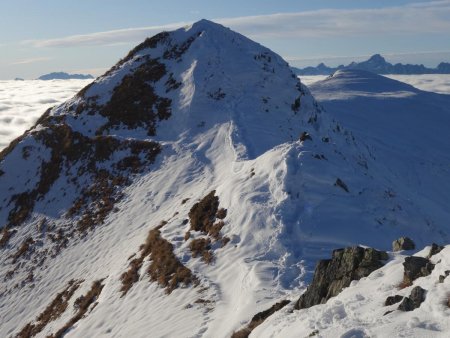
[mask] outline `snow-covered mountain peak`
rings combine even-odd
[[[379,143],[359,139],[335,117],[322,109],[281,58],[270,50],[222,26],[206,21],[201,21],[189,27],[159,34],[144,41],[106,73],[65,103],[47,111],[31,129],[0,153],[0,225],[4,225],[0,235],[0,249],[4,258],[0,264],[0,304],[1,332],[3,336],[72,337],[113,336],[228,337],[257,313],[268,308],[281,298],[296,298],[310,276],[316,260],[327,256],[332,249],[349,244],[366,244],[383,248],[387,238],[408,235],[421,243],[422,238],[435,239],[448,230],[440,223],[447,215],[446,206],[433,205],[440,222],[417,208],[421,201],[428,203],[437,199],[416,199],[417,190],[404,188],[412,181],[398,181],[404,171],[388,169],[389,157],[378,161]],[[447,167],[436,167],[434,162],[430,169],[444,173]]]
[[[239,34],[211,21],[202,20],[190,26],[171,32],[165,32],[148,39],[129,53],[125,58],[76,97],[65,104],[52,110],[49,116],[70,116],[66,121],[73,129],[85,135],[113,134],[127,137],[131,127],[134,137],[145,138],[147,134],[163,141],[177,141],[182,134],[184,138],[200,133],[216,124],[229,123],[233,142],[238,150],[237,155],[241,157],[254,158],[275,146],[298,138],[303,129],[300,124],[313,118],[317,122],[318,107],[307,90],[292,72],[288,65],[279,55]],[[140,93],[128,93],[131,87],[142,87]],[[280,86],[287,89],[278,93]],[[84,127],[88,119],[90,128]],[[265,132],[265,137],[261,139],[260,134]]]
[[[159,34],[144,41],[107,72],[62,105],[49,109],[30,130],[16,140],[0,154],[0,224],[4,224],[0,241],[5,257],[0,273],[4,281],[0,308],[10,310],[2,330],[10,336],[18,332],[49,335],[74,325],[71,321],[72,306],[55,324],[34,321],[57,289],[71,295],[80,287],[76,297],[89,293],[101,292],[106,302],[100,301],[94,312],[103,317],[113,315],[115,321],[131,317],[146,302],[136,301],[151,298],[156,314],[176,303],[187,305],[180,311],[174,311],[174,319],[191,318],[188,327],[163,326],[157,335],[181,336],[181,332],[208,331],[211,337],[218,330],[227,335],[254,311],[255,304],[262,308],[270,301],[269,295],[279,295],[302,284],[299,278],[303,273],[298,254],[292,255],[281,215],[288,195],[285,176],[298,169],[298,158],[304,149],[318,147],[331,128],[322,123],[321,110],[308,91],[291,71],[287,63],[268,49],[223,27],[204,20],[190,27]],[[90,332],[91,323],[75,334],[91,336],[105,333]],[[154,319],[144,325],[157,327],[158,316],[145,312]],[[234,324],[220,320],[226,314]],[[23,299],[35,299],[25,307]],[[123,328],[133,336],[133,328]],[[291,191],[299,196],[298,187]],[[214,316],[206,315],[214,309]]]

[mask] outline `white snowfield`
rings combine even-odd
[[[448,243],[450,211],[447,204],[450,191],[449,140],[445,133],[450,125],[448,98],[437,94],[431,102],[416,89],[391,86],[376,78],[363,79],[363,95],[351,93],[359,90],[358,74],[354,72],[349,85],[343,76],[342,96],[333,92],[329,101],[347,102],[349,115],[324,110],[278,55],[240,35],[219,25],[203,20],[192,26],[171,32],[166,42],[171,46],[181,46],[192,37],[196,37],[177,60],[162,57],[169,46],[162,44],[142,50],[108,74],[95,80],[85,96],[98,96],[98,103],[108,103],[116,86],[141,63],[145,54],[164,63],[168,73],[154,84],[156,94],[171,98],[171,118],[158,123],[156,136],[149,137],[143,128],[129,129],[123,124],[108,132],[118,139],[153,140],[163,144],[163,151],[146,171],[134,176],[115,212],[110,213],[103,224],[83,237],[73,237],[60,254],[34,269],[33,283],[24,283],[31,261],[23,258],[13,265],[10,256],[30,236],[39,241],[40,250],[51,245],[39,225],[44,217],[58,229],[70,227],[77,219],[64,216],[77,196],[75,188],[67,188],[65,173],[57,179],[47,194],[36,203],[32,216],[21,226],[1,253],[0,278],[15,268],[15,273],[0,285],[0,336],[13,337],[28,323],[32,323],[70,279],[83,280],[62,315],[49,322],[36,336],[45,337],[54,333],[75,314],[74,301],[88,291],[93,281],[103,279],[104,288],[85,316],[67,330],[64,337],[228,337],[258,313],[282,299],[296,300],[311,278],[317,258],[328,258],[333,248],[360,244],[388,250],[393,239],[407,235],[421,248],[431,242]],[[370,323],[365,335],[376,333],[377,322],[366,321],[376,302],[394,289],[402,257],[398,254],[390,264],[355,285],[358,291],[344,291],[341,298],[353,293],[352,305],[338,304],[338,298],[325,305],[287,315],[284,309],[257,329],[251,336],[302,337],[316,327],[326,336],[333,337],[332,330],[338,319],[344,323],[335,330],[347,337],[363,337],[362,325]],[[201,285],[175,289],[170,295],[156,283],[150,283],[146,270],[150,262],[146,259],[140,271],[140,278],[123,297],[120,276],[128,269],[130,256],[138,252],[149,231],[164,220],[168,223],[161,229],[162,237],[172,244],[177,258],[200,279]],[[221,233],[231,239],[225,246],[213,245],[215,261],[209,265],[191,255],[189,243],[203,234],[193,231],[189,240],[183,238],[190,225],[184,222],[192,205],[214,189],[221,205],[228,210]],[[0,224],[6,224],[12,195],[34,188],[41,159],[50,159],[49,149],[43,147],[24,161],[23,148],[37,143],[31,135],[21,141],[0,165],[4,173],[0,178]],[[386,316],[383,333],[398,334],[403,323],[408,323],[409,337],[427,332],[428,336],[446,336],[448,309],[432,302],[449,290],[448,278],[426,302],[421,313],[431,308],[437,316],[413,319],[416,314]],[[52,116],[66,116],[66,122],[73,130],[90,137],[105,123],[105,117],[86,113],[74,114],[81,98],[75,97],[50,111]],[[401,115],[397,117],[390,111],[375,111],[363,100],[392,100],[392,95],[378,95],[393,91]],[[176,90],[165,91],[170,74],[181,84]],[[378,290],[381,273],[391,273],[385,290]],[[356,117],[367,115],[374,127],[370,129]],[[430,129],[430,135],[413,138],[421,127]],[[442,264],[448,266],[449,248],[441,252]],[[107,169],[113,159],[98,163]],[[78,183],[87,184],[88,178],[80,175]],[[346,189],[336,184],[338,179],[345,183]],[[333,85],[325,83],[323,93]],[[373,293],[362,286],[374,286]],[[358,306],[369,311],[359,314]],[[320,315],[318,309],[329,309]]]
[[[409,75],[388,74],[382,76],[386,77],[409,84],[421,90],[443,94],[450,94],[450,74],[431,74]],[[327,78],[327,75],[312,75],[308,76],[300,76],[301,82],[308,86],[316,82],[321,81]]]

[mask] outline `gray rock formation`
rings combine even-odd
[[[399,306],[398,309],[402,311],[412,311],[417,308],[419,308],[421,304],[425,299],[425,290],[419,286],[417,286],[413,288],[409,297],[405,297],[402,302]]]
[[[395,240],[392,244],[392,250],[395,252],[403,250],[414,250],[415,248],[415,244],[410,238],[406,237],[400,237],[399,239]]]
[[[411,285],[414,280],[420,277],[428,276],[434,268],[434,264],[431,263],[427,258],[412,256],[406,257],[403,264],[404,268],[404,275],[403,284],[407,286],[407,285]]]
[[[296,309],[307,308],[319,304],[325,303],[328,299],[337,295],[342,291],[342,289],[349,286],[352,280],[358,280],[369,275],[373,271],[383,266],[382,260],[387,260],[388,256],[386,252],[376,250],[371,248],[353,247],[349,247],[344,249],[333,250],[332,259],[319,261],[316,267],[312,283],[295,304]]]

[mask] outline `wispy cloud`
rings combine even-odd
[[[278,38],[282,37],[313,38],[344,36],[359,36],[391,34],[409,35],[421,33],[441,33],[450,31],[450,0],[444,0],[411,4],[393,7],[365,9],[328,9],[291,13],[281,13],[265,15],[213,19],[216,21],[251,37],[256,38]],[[25,41],[26,44],[31,44],[36,47],[74,47],[96,45],[108,45],[140,41],[163,30],[171,30],[189,24],[189,21],[165,25],[124,29],[80,35],[76,35],[54,39]]]
[[[31,58],[19,60],[12,63],[10,64],[13,65],[19,65],[30,64],[38,62],[42,62],[51,60],[54,58],[48,57],[38,57],[36,58]]]
[[[89,46],[96,46],[100,45],[104,46],[111,45],[111,46],[129,43],[131,41],[139,41],[144,39],[147,37],[165,30],[173,30],[189,24],[185,22],[180,22],[166,25],[123,29],[79,35],[74,35],[62,38],[42,40],[28,40],[21,42],[24,44],[30,44],[36,47],[66,47]]]

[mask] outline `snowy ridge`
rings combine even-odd
[[[441,218],[434,218],[417,207],[422,200],[412,199],[413,190],[406,193],[393,184],[396,178],[373,154],[376,144],[359,140],[352,131],[322,109],[281,58],[269,50],[222,26],[203,20],[194,25],[147,39],[108,72],[65,103],[48,111],[35,126],[0,154],[0,224],[5,224],[2,233],[2,249],[0,313],[3,319],[0,330],[13,337],[28,324],[38,326],[37,320],[55,296],[73,280],[80,282],[61,314],[44,325],[35,336],[44,337],[54,334],[68,323],[65,337],[179,336],[184,337],[228,337],[258,312],[266,309],[282,298],[296,298],[309,279],[316,260],[325,257],[336,247],[358,243],[385,248],[389,239],[409,234],[419,244],[447,236],[449,226],[440,221],[449,214],[442,205],[435,206]],[[156,249],[144,258],[128,292],[123,294],[123,276],[136,261],[150,231],[160,232],[159,246],[171,249],[176,260],[198,278],[198,285],[180,283],[168,294],[162,278],[150,282],[149,270],[156,259]],[[228,243],[219,242],[207,231],[193,231],[190,214],[196,204],[214,190],[220,207],[226,209],[226,217],[214,224],[221,238],[229,239]],[[74,324],[70,321],[79,309],[79,297],[87,294],[96,280],[103,286],[88,305],[85,315]],[[207,250],[215,259],[208,264],[192,250],[192,244],[210,240]],[[425,228],[422,221],[424,212],[431,217],[432,227]],[[391,210],[401,204],[401,212]]]

